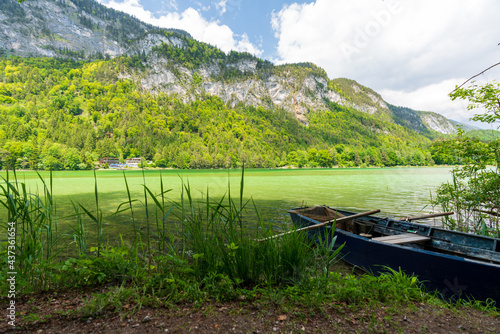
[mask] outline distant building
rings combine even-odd
[[[102,166],[106,164],[109,166],[118,164],[120,163],[118,158],[113,158],[107,157],[99,160],[99,165]]]
[[[129,167],[139,167],[139,166],[141,162],[141,158],[140,157],[138,158],[132,158],[126,159],[126,165]]]
[[[119,158],[115,158],[107,157],[99,160],[99,166],[102,167],[107,164],[109,168],[120,168],[129,167],[138,168],[141,163],[142,158],[132,158],[126,159],[126,163],[120,163]]]

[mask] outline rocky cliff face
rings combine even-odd
[[[411,109],[410,108],[400,107],[389,105],[389,108],[392,114],[393,118],[396,123],[407,127],[415,131],[420,133],[424,132],[429,129],[424,122],[421,116]]]
[[[140,75],[142,86],[154,92],[165,92],[178,95],[186,101],[194,99],[201,94],[208,94],[217,96],[231,106],[241,103],[255,106],[280,107],[286,109],[295,114],[300,122],[307,125],[307,113],[312,109],[326,109],[325,101],[337,103],[345,103],[340,95],[334,91],[326,88],[328,83],[326,78],[310,75],[301,80],[286,70],[277,75],[269,73],[264,76],[258,76],[257,61],[245,60],[225,65],[226,68],[231,67],[246,75],[240,78],[236,78],[228,81],[217,79],[225,69],[215,62],[211,64],[206,64],[197,69],[193,70],[174,64],[168,59],[152,54],[148,59],[148,68]],[[166,43],[180,43],[170,40]]]
[[[149,51],[152,46],[162,42],[161,33],[152,33],[161,30],[138,20],[128,15],[105,7],[92,0],[36,0],[26,1],[20,4],[15,0],[2,0],[0,8],[0,51],[25,56],[31,55],[35,56],[84,58],[98,54],[114,57],[124,54],[133,54],[144,51]]]
[[[457,132],[455,124],[441,115],[436,113],[428,112],[420,112],[420,116],[424,124],[430,129],[437,132],[445,134],[453,134]]]
[[[201,94],[217,95],[226,103],[233,106],[239,103],[257,106],[261,105],[271,108],[283,108],[293,113],[302,124],[308,126],[308,113],[312,110],[327,110],[330,103],[335,103],[377,116],[420,132],[435,131],[442,133],[456,132],[454,124],[441,115],[429,112],[419,113],[410,109],[389,106],[378,93],[349,79],[330,80],[322,70],[310,64],[278,66],[270,65],[264,70],[258,66],[261,60],[250,57],[233,61],[221,62],[212,58],[197,66],[189,66],[152,50],[155,46],[168,45],[175,48],[187,48],[186,37],[190,36],[185,32],[173,30],[176,34],[165,34],[170,30],[155,28],[128,15],[105,7],[92,0],[32,0],[20,4],[15,0],[0,0],[0,52],[28,56],[68,57],[83,59],[98,56],[140,55],[146,57],[145,70],[123,74],[122,77],[138,81],[143,87],[152,92],[164,92],[177,95],[186,101],[194,100]],[[237,73],[228,79],[223,76],[226,72]]]
[[[106,24],[84,12],[79,11],[72,2],[63,3],[54,1],[27,1],[21,5],[15,4],[14,0],[10,6],[13,10],[14,15],[9,16],[4,9],[0,14],[0,47],[16,54],[25,55],[31,54],[52,57],[58,56],[58,51],[66,49],[76,52],[86,50],[95,53],[99,52],[113,56],[123,53],[123,49],[117,42],[106,37],[103,30],[93,30],[82,25],[79,20],[87,20],[97,27],[105,28]],[[30,22],[29,26],[25,22]]]

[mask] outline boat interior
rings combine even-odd
[[[463,257],[467,259],[477,260],[500,264],[500,239],[442,229],[423,224],[403,221],[390,218],[367,216],[351,220],[341,219],[337,224],[336,219],[347,217],[355,213],[341,210],[336,210],[326,206],[316,206],[305,208],[295,209],[290,211],[308,218],[313,222],[320,223],[331,221],[335,228],[375,241],[438,252]]]

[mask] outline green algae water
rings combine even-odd
[[[265,213],[271,210],[285,211],[291,208],[303,205],[325,205],[356,211],[366,211],[379,208],[384,214],[393,216],[418,214],[430,210],[429,202],[440,184],[451,181],[450,168],[434,167],[430,168],[304,169],[283,169],[275,170],[249,169],[245,170],[244,185],[244,198],[254,200]],[[160,176],[166,189],[172,189],[166,196],[173,200],[180,200],[182,185],[189,183],[194,199],[204,199],[207,194],[214,199],[219,199],[230,191],[233,198],[239,197],[241,176],[241,170],[147,170],[143,172],[139,170],[102,170],[96,172],[100,206],[106,212],[113,212],[119,204],[127,200],[127,196],[124,175],[127,179],[132,198],[141,201],[144,197],[144,184],[155,193],[160,193]],[[60,212],[71,209],[71,201],[91,207],[95,201],[94,194],[94,175],[92,171],[55,171],[52,178],[52,191]],[[43,185],[34,171],[17,171],[18,181],[26,183],[31,192],[42,192]],[[40,172],[41,175],[49,185],[49,172]],[[0,176],[6,177],[6,173],[1,171]],[[10,179],[14,179],[11,172]]]
[[[61,242],[70,245],[75,243],[75,229],[79,226],[84,226],[87,240],[94,242],[102,230],[105,242],[112,244],[120,243],[121,238],[130,243],[137,235],[137,230],[142,236],[151,235],[156,241],[161,239],[159,231],[166,226],[172,231],[177,228],[179,220],[174,214],[163,217],[156,208],[150,194],[145,197],[144,184],[160,202],[179,203],[188,197],[184,188],[188,187],[195,206],[206,207],[207,195],[213,204],[230,197],[239,206],[242,170],[124,170],[98,170],[94,178],[94,171],[54,171],[51,177],[49,172],[39,172],[51,191],[54,201],[53,211],[55,235],[61,237]],[[242,203],[248,203],[243,214],[244,225],[250,233],[259,227],[259,221],[269,221],[276,230],[290,229],[289,209],[301,206],[325,205],[357,212],[381,209],[380,216],[399,217],[425,214],[433,211],[430,201],[438,186],[451,180],[450,168],[428,168],[279,169],[275,170],[251,169],[244,172],[243,198]],[[27,191],[43,197],[45,187],[35,171],[18,171],[16,175],[18,184],[25,184]],[[97,225],[84,210],[97,217],[102,213],[102,225]],[[128,185],[134,212],[133,217],[129,208],[125,178]],[[5,223],[8,211],[2,206],[0,210],[0,222]],[[95,190],[97,184],[99,212],[97,210]],[[6,241],[3,229],[0,234],[0,241]],[[170,190],[161,197],[161,182],[164,190]],[[11,171],[9,178],[12,183],[15,177]],[[0,172],[0,176],[6,177],[7,172]],[[77,210],[81,212],[80,216],[76,215]],[[254,205],[260,216],[255,213]]]

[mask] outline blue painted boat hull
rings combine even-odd
[[[459,256],[440,253],[435,251],[415,248],[410,245],[395,245],[369,239],[337,228],[333,234],[337,237],[335,247],[345,244],[341,252],[345,261],[366,271],[377,275],[387,271],[386,266],[395,270],[401,269],[408,274],[417,276],[427,289],[439,292],[445,299],[454,300],[458,298],[471,298],[484,301],[488,299],[494,300],[497,306],[500,306],[500,264],[474,260]],[[319,224],[316,220],[296,213],[295,210],[290,210],[290,214],[296,227],[304,227]],[[330,227],[323,227],[308,232],[309,237],[314,240],[331,233]]]

